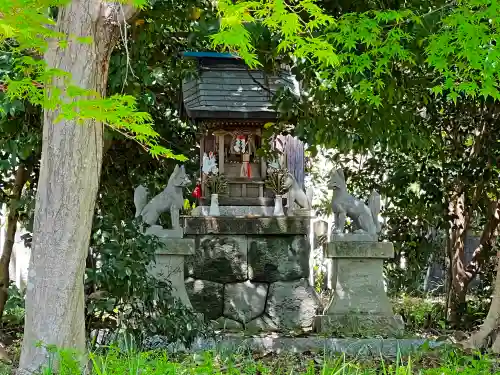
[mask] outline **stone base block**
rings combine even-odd
[[[172,289],[172,294],[180,299],[185,306],[192,308],[191,303],[187,294],[184,279],[184,260],[185,256],[194,254],[195,243],[194,239],[172,238],[161,238],[161,241],[165,244],[165,248],[159,249],[156,251],[155,258],[156,261],[150,265],[150,271],[152,275],[158,279],[170,282]]]
[[[146,235],[150,235],[159,237],[161,239],[159,240],[170,239],[179,239],[183,238],[184,234],[183,228],[166,229],[159,225],[154,225],[149,227],[148,227],[145,232]]]
[[[392,315],[392,316],[372,314],[359,314],[354,313],[350,314],[319,315],[314,318],[313,331],[325,334],[332,337],[337,337],[341,336],[348,337],[372,337],[376,336],[393,337],[400,337],[404,332],[404,323],[400,315]]]
[[[311,209],[296,208],[288,211],[288,216],[292,216],[311,217],[315,217],[315,211]]]
[[[378,236],[364,232],[352,233],[342,233],[332,232],[330,241],[333,242],[377,242],[377,240]]]
[[[273,216],[273,207],[265,206],[219,206],[220,216],[242,217],[243,216]],[[209,213],[209,206],[198,206],[191,211],[191,216],[211,216]]]
[[[394,248],[392,242],[382,242],[360,241],[341,241],[337,242],[329,242],[325,252],[325,257],[330,258],[360,258],[364,259],[366,258],[389,259],[394,257]]]
[[[157,256],[163,255],[164,256],[187,256],[195,254],[195,240],[191,238],[160,238],[161,242],[166,245],[164,249],[159,249],[155,252]],[[184,262],[183,265],[184,268]]]

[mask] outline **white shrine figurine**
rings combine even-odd
[[[214,155],[211,151],[208,156],[205,152],[203,156],[202,168],[202,172],[207,175],[211,173],[215,173],[214,174],[218,173],[217,163]]]

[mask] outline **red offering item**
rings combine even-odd
[[[201,198],[201,185],[199,184],[198,183],[192,193],[192,195],[193,197],[198,199]]]

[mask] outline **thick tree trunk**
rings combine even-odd
[[[500,201],[492,201],[489,206],[487,219],[481,235],[479,243],[473,254],[471,261],[465,264],[465,246],[464,242],[465,234],[461,228],[467,229],[468,223],[467,215],[462,215],[463,220],[459,220],[460,224],[454,228],[457,233],[451,236],[452,252],[451,250],[452,260],[452,288],[450,296],[450,323],[456,327],[460,325],[461,317],[465,314],[464,310],[466,307],[466,297],[469,285],[479,272],[485,261],[490,255],[497,238],[497,229],[500,222]],[[462,234],[463,238],[460,238]]]
[[[460,319],[466,300],[466,295],[468,284],[464,276],[465,252],[465,239],[468,223],[467,211],[465,208],[465,198],[463,193],[455,196],[450,203],[450,214],[452,217],[448,247],[451,269],[451,289],[449,292],[449,305],[450,311],[449,320],[452,325],[456,327],[460,324]]]
[[[464,343],[464,346],[475,349],[480,349],[492,345],[492,350],[496,353],[500,353],[500,250],[497,254],[497,273],[494,285],[494,292],[491,305],[487,316],[479,331],[473,334],[468,341]]]
[[[33,374],[46,364],[48,355],[46,349],[35,346],[39,341],[44,345],[54,345],[60,348],[72,348],[84,354],[85,348],[83,279],[103,154],[103,124],[88,120],[82,123],[60,119],[58,110],[45,110],[44,115],[42,156],[35,211],[33,240],[27,286],[25,330],[18,374]],[[96,0],[73,0],[69,5],[59,11],[56,29],[68,36],[66,48],[62,48],[56,43],[51,43],[45,57],[49,67],[58,68],[71,74],[73,84],[83,88],[90,89],[104,95],[107,82],[110,55],[119,34],[118,24],[131,15],[133,8]],[[64,79],[55,78],[48,87],[49,93],[66,97]],[[92,37],[92,43],[86,44],[76,41],[75,37]]]
[[[10,280],[9,275],[9,267],[15,240],[19,216],[18,209],[15,204],[20,200],[24,186],[28,178],[29,173],[24,164],[20,163],[18,166],[16,171],[14,185],[12,190],[10,199],[11,203],[8,207],[6,236],[4,241],[2,254],[0,258],[0,318],[1,320],[8,297],[8,289]]]

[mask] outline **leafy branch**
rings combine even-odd
[[[10,100],[26,100],[47,110],[57,111],[60,119],[80,121],[89,120],[100,122],[124,136],[137,142],[154,157],[162,156],[183,161],[187,159],[158,144],[159,134],[153,129],[152,118],[147,112],[138,112],[136,98],[125,95],[115,95],[105,98],[94,91],[75,86],[71,82],[71,76],[66,72],[48,67],[43,59],[31,57],[27,52],[40,56],[44,54],[47,49],[49,41],[58,43],[60,48],[64,49],[70,41],[81,43],[93,43],[91,37],[68,35],[55,31],[55,24],[48,11],[50,7],[67,5],[68,0],[20,0],[15,2],[4,0],[0,1],[2,12],[0,16],[0,52],[7,52],[14,56],[14,77],[1,77],[0,86]],[[116,17],[120,24],[124,22],[126,12],[122,4],[132,5],[138,9],[147,5],[145,0],[134,0],[133,5],[126,1],[120,1],[114,8]],[[63,80],[65,85],[64,93],[51,84],[56,80]]]

